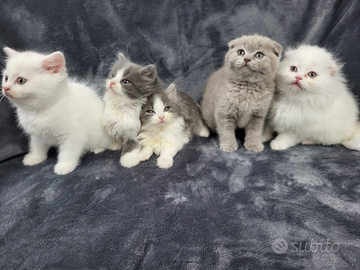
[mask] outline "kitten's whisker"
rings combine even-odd
[[[3,94],[0,99],[0,104],[1,102],[5,97]]]

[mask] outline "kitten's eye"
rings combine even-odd
[[[151,110],[147,110],[146,112],[150,114],[155,114],[155,111]]]
[[[9,81],[8,80],[8,76],[6,75],[4,79],[5,79],[5,82]]]
[[[241,49],[237,51],[237,54],[240,55],[240,56],[245,54],[245,51]]]
[[[265,56],[264,53],[260,52],[257,52],[255,55],[255,56],[257,59],[261,59]]]
[[[17,80],[17,83],[20,85],[22,85],[26,83],[27,81],[27,80],[21,77],[20,76]]]
[[[316,73],[312,71],[308,73],[308,75],[310,78],[314,78],[317,77],[317,73]]]
[[[165,112],[169,112],[171,108],[170,106],[166,106],[163,111]]]
[[[115,78],[117,76],[115,74],[111,74],[111,78]]]
[[[298,70],[296,66],[291,66],[290,69],[292,72],[297,72],[297,70]]]
[[[129,84],[132,82],[128,81],[130,80],[124,79],[120,81],[121,83],[125,84]]]

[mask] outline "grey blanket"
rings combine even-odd
[[[75,171],[65,176],[58,176],[53,173],[57,153],[54,149],[50,151],[48,160],[33,167],[22,166],[22,159],[27,150],[27,138],[17,126],[14,110],[6,99],[0,101],[0,269],[360,269],[360,152],[351,151],[341,146],[297,146],[281,152],[271,150],[267,143],[261,154],[250,153],[242,148],[231,154],[220,152],[217,135],[206,138],[196,137],[175,156],[174,166],[166,170],[157,168],[155,156],[131,169],[122,168],[119,163],[120,152],[106,151],[97,155],[86,154]],[[209,75],[222,65],[228,41],[241,35],[258,33],[274,39],[285,47],[305,43],[323,46],[332,51],[345,64],[344,71],[353,93],[360,97],[360,34],[360,4],[357,0],[339,1],[207,1],[203,0],[187,1],[94,1],[45,1],[1,1],[0,6],[0,47],[8,46],[18,50],[36,50],[42,52],[63,51],[66,57],[69,74],[101,85],[117,52],[121,51],[133,61],[142,64],[156,64],[160,77],[168,84],[175,81],[178,89],[199,100]],[[243,131],[237,133],[239,145],[243,140]],[[4,53],[0,52],[3,67]]]

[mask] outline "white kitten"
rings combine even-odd
[[[55,173],[61,175],[69,173],[75,169],[82,154],[87,151],[99,152],[112,146],[113,140],[105,131],[102,125],[102,118],[104,107],[102,100],[92,89],[83,84],[68,80],[66,71],[64,55],[60,52],[55,52],[49,55],[44,55],[33,52],[18,52],[9,48],[3,48],[8,57],[5,70],[3,72],[2,92],[17,109],[17,114],[20,125],[30,137],[30,152],[24,157],[23,164],[31,166],[46,160],[48,149],[52,146],[59,147],[58,161],[55,167]]]
[[[149,97],[147,102],[142,109],[141,118],[142,124],[141,131],[138,137],[140,141],[141,151],[138,158],[142,161],[149,159],[153,153],[159,156],[157,163],[160,168],[170,168],[173,164],[173,158],[191,138],[193,134],[205,137],[209,137],[209,131],[202,120],[200,108],[190,96],[182,92],[177,91],[173,83],[166,91],[162,91]]]
[[[125,167],[133,167],[139,163],[138,154],[140,149],[137,138],[141,128],[140,117],[140,111],[146,100],[149,95],[161,88],[161,82],[157,75],[156,69],[154,65],[150,65],[146,67],[139,66],[131,62],[120,52],[118,58],[111,69],[109,76],[106,81],[106,86],[107,90],[104,96],[105,106],[105,110],[103,118],[103,123],[107,132],[116,140],[123,143],[123,147],[120,160],[120,164]]]
[[[316,46],[302,45],[297,49],[288,51],[285,58],[280,64],[277,74],[276,79],[278,93],[273,103],[270,118],[274,128],[279,134],[270,144],[271,148],[275,150],[282,150],[300,143],[305,144],[319,144],[326,145],[341,144],[348,148],[360,151],[360,126],[358,120],[358,105],[356,100],[347,86],[346,81],[341,72],[341,65],[335,60],[331,54],[324,49]]]

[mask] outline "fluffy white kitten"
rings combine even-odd
[[[174,84],[171,84],[166,91],[159,92],[149,97],[142,110],[141,119],[142,124],[140,133],[138,137],[140,141],[141,149],[138,158],[142,161],[148,160],[153,153],[159,156],[156,164],[161,168],[170,168],[173,164],[173,158],[191,138],[195,134],[204,137],[209,137],[209,131],[202,119],[199,105],[189,96],[183,92],[177,91]]]
[[[348,88],[344,77],[341,72],[341,65],[333,58],[332,54],[323,49],[316,46],[303,45],[298,48],[287,52],[285,58],[280,64],[276,78],[277,88],[278,92],[273,104],[270,118],[273,126],[278,135],[270,144],[271,148],[275,150],[283,150],[299,143],[306,144],[319,144],[326,145],[341,144],[348,148],[360,151],[360,125],[358,121],[358,105],[356,100],[351,92]]]
[[[44,55],[30,51],[18,52],[7,47],[3,49],[7,56],[6,67],[3,73],[2,92],[16,108],[19,124],[30,137],[30,152],[23,158],[23,163],[29,166],[37,164],[46,159],[48,150],[51,146],[59,147],[58,161],[55,167],[55,173],[62,175],[73,171],[76,167],[82,154],[87,151],[92,151],[96,153],[112,146],[113,140],[105,131],[102,125],[102,118],[104,107],[102,100],[91,88],[68,79],[66,71],[64,55],[60,52],[55,52],[49,55]]]

